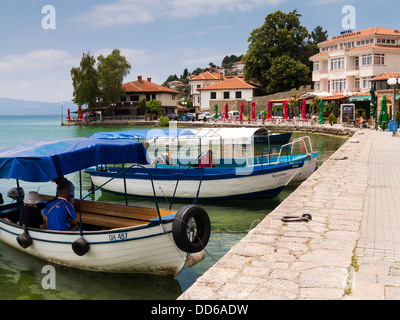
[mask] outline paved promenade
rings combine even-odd
[[[355,299],[400,299],[400,193],[400,138],[392,137],[392,133],[364,129],[358,131],[307,180],[303,183],[283,202],[209,270],[198,279],[195,284],[180,296],[180,300],[255,299],[283,300],[306,299],[350,300]],[[300,216],[307,213],[312,215],[312,220],[308,222],[282,222],[281,217],[289,215]]]

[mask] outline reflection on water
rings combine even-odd
[[[206,258],[199,264],[191,268],[185,268],[176,278],[170,277],[134,274],[110,274],[82,271],[54,265],[56,272],[56,290],[44,290],[41,285],[44,275],[41,270],[48,263],[19,251],[0,242],[0,299],[132,299],[136,300],[147,299],[153,300],[168,299],[175,299],[190,286],[248,232],[250,228],[255,226],[263,219],[291,193],[298,186],[288,186],[277,198],[270,200],[216,201],[207,202],[199,201],[199,205],[203,206],[210,215],[212,230],[211,238],[207,247]],[[32,139],[41,138],[50,138],[57,139],[73,137],[86,137],[96,132],[103,131],[131,130],[134,128],[109,127],[101,128],[79,127],[60,127],[58,119],[51,118],[37,119],[40,125],[24,118],[17,120],[0,118],[0,125],[9,137],[4,137],[0,143],[1,148],[9,147],[15,144],[20,144]],[[315,152],[319,150],[318,165],[320,165],[347,140],[343,138],[320,135],[309,135]],[[45,183],[35,184],[20,182],[26,193],[38,189],[41,193],[54,194],[56,186],[52,183]],[[101,191],[97,191],[95,196],[97,200],[125,204],[124,197]],[[154,207],[154,200],[129,197],[129,203],[141,206],[149,206]],[[3,179],[0,183],[0,192],[5,195],[8,189],[15,186],[15,181]],[[90,187],[90,176],[83,174],[82,192],[85,196]],[[76,185],[76,196],[79,196],[79,173],[66,176]],[[172,208],[176,210],[191,202],[175,200]],[[165,199],[159,199],[161,208],[169,208],[169,202]],[[306,135],[302,133],[294,133],[292,139]],[[259,145],[256,152],[261,152],[266,146]],[[7,202],[12,201],[5,196]]]

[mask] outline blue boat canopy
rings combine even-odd
[[[107,132],[98,132],[88,137],[94,139],[104,139],[108,140],[127,139],[133,139],[137,140],[146,139],[150,139],[162,137],[175,136],[175,137],[183,135],[195,135],[192,131],[188,129],[153,129],[149,130],[131,130],[127,131]]]
[[[11,179],[17,179],[30,182],[46,182],[58,177],[94,166],[102,164],[114,164],[131,163],[148,164],[149,162],[145,148],[141,143],[135,141],[111,140],[103,140],[83,138],[76,138],[57,141],[51,140],[35,140],[22,145],[6,149],[0,150],[0,178]]]

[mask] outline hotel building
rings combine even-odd
[[[400,71],[400,31],[386,28],[375,27],[373,28],[343,34],[326,41],[318,44],[320,52],[309,59],[313,62],[313,78],[315,94],[321,97],[326,97],[338,95],[352,96],[358,93],[368,93],[371,87],[371,81],[374,77],[379,76],[387,72],[393,72]],[[386,87],[376,89],[387,89]]]

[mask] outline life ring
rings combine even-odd
[[[25,228],[24,232],[17,236],[17,241],[20,246],[25,249],[26,249],[32,244],[32,240],[28,233],[28,232]]]
[[[89,248],[90,248],[88,243],[85,239],[81,238],[79,238],[72,243],[72,248],[75,254],[79,255],[77,256],[82,256],[86,254],[89,250]]]
[[[174,240],[179,249],[188,253],[194,253],[199,252],[205,248],[209,240],[211,232],[211,225],[209,217],[206,211],[201,207],[193,205],[189,205],[181,208],[176,215],[173,222],[172,231]],[[192,218],[195,223],[195,228],[192,228]],[[193,231],[194,233],[190,236]]]

